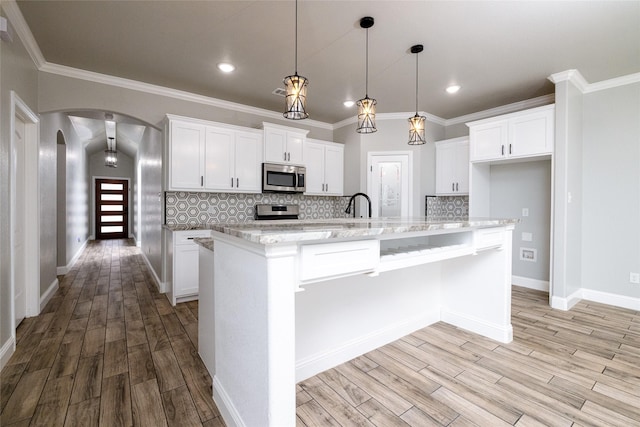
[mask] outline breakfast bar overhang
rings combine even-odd
[[[448,222],[419,219],[382,218],[378,219],[340,219],[317,221],[267,221],[238,224],[216,224],[211,226],[215,249],[212,268],[199,285],[213,287],[213,308],[201,300],[199,310],[213,310],[213,324],[201,325],[214,333],[200,333],[200,345],[214,348],[215,357],[202,357],[213,379],[213,397],[228,426],[283,427],[296,425],[296,383],[441,320],[504,343],[512,341],[511,295],[512,231],[517,220],[487,219]]]

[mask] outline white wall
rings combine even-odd
[[[582,288],[632,297],[640,298],[640,285],[629,283],[629,272],[640,272],[640,82],[630,85],[589,93],[583,95],[582,168],[581,172],[582,184]]]
[[[10,276],[11,260],[9,236],[11,231],[9,223],[10,207],[8,202],[10,195],[10,180],[9,171],[10,149],[10,123],[11,119],[10,106],[10,91],[15,91],[18,95],[29,107],[32,111],[36,112],[38,104],[37,100],[38,80],[37,70],[34,65],[19,38],[15,36],[13,42],[0,41],[0,237],[0,291],[0,349],[10,341],[13,332],[11,328],[11,290]],[[5,11],[0,8],[0,14],[6,17]]]

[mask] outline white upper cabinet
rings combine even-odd
[[[553,153],[554,137],[554,105],[545,106],[478,121],[467,123],[470,129],[470,158],[472,162],[522,158],[548,155]]]
[[[267,123],[263,123],[264,133],[264,161],[270,163],[278,163],[304,165],[304,148],[307,131],[305,130]]]
[[[263,154],[262,147],[262,132],[258,130],[168,115],[168,135],[166,163],[168,167],[166,190],[171,191],[210,191],[259,193],[261,189],[261,166]]]
[[[436,195],[464,195],[469,193],[469,141],[468,137],[463,137],[435,142],[436,152]]]
[[[343,192],[344,180],[343,176],[344,170],[344,145],[335,143],[317,140],[307,139],[305,145],[306,185],[306,195],[321,195],[342,196]]]

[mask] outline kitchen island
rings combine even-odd
[[[199,325],[213,333],[200,333],[200,345],[214,349],[214,356],[205,361],[213,379],[213,397],[227,425],[266,427],[295,426],[295,383],[437,322],[443,321],[502,342],[511,342],[511,241],[515,220],[487,219],[454,222],[385,218],[381,219],[347,219],[296,221],[263,221],[239,224],[211,224],[215,247],[212,278],[201,277],[201,286],[212,286],[214,291],[213,324]]]

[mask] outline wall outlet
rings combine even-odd
[[[533,236],[532,233],[526,232],[522,232],[522,238],[521,236],[522,241],[526,241],[530,242],[533,240]]]
[[[632,272],[630,272],[630,277],[629,279],[630,283],[639,284],[640,284],[640,273]]]
[[[522,211],[522,216],[524,217],[528,217],[529,215],[529,209],[527,208],[523,208]]]
[[[525,261],[533,262],[537,262],[537,250],[533,248],[520,248],[520,260]]]

